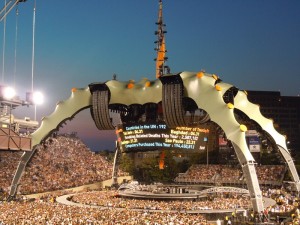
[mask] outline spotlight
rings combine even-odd
[[[16,91],[11,87],[4,87],[3,92],[3,97],[8,100],[10,100],[15,97],[16,93]]]
[[[38,91],[36,92],[34,92],[33,95],[33,99],[32,99],[34,104],[36,105],[40,105],[43,104],[44,100],[44,97],[42,93]]]

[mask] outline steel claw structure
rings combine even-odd
[[[266,118],[260,113],[259,106],[248,101],[246,92],[238,89],[230,84],[222,82],[218,76],[202,72],[182,72],[178,74],[167,74],[153,81],[144,79],[136,83],[132,81],[125,82],[114,80],[110,80],[103,83],[93,83],[84,88],[73,88],[70,98],[64,101],[60,101],[52,114],[43,118],[41,125],[35,132],[31,134],[31,151],[26,151],[21,158],[11,186],[10,196],[15,196],[20,179],[28,162],[33,156],[38,145],[44,141],[53,132],[58,130],[62,123],[73,118],[79,112],[90,107],[92,116],[98,129],[103,130],[111,130],[115,129],[110,115],[110,111],[117,111],[121,116],[122,120],[136,120],[136,114],[143,113],[151,119],[153,119],[153,113],[146,113],[150,111],[156,113],[157,106],[161,104],[163,117],[165,122],[169,127],[184,126],[190,125],[185,116],[186,110],[193,110],[185,105],[186,101],[193,102],[193,109],[197,108],[204,110],[207,114],[205,122],[208,120],[212,121],[222,128],[227,138],[232,144],[242,168],[250,194],[251,199],[254,210],[258,212],[263,210],[262,194],[259,185],[255,167],[255,161],[247,146],[245,135],[247,127],[236,119],[235,110],[242,112],[250,120],[255,121],[261,131],[265,133],[275,144],[286,162],[294,180],[297,191],[300,191],[300,186],[299,177],[292,159],[286,145],[285,137],[277,132],[274,128],[272,120]]]

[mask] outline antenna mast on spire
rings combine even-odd
[[[162,0],[159,0],[159,6],[158,21],[155,23],[159,26],[158,27],[157,31],[155,31],[155,35],[157,35],[157,41],[155,41],[156,46],[157,45],[155,49],[157,53],[157,58],[155,59],[156,63],[156,78],[158,78],[162,76],[167,73],[170,73],[170,68],[166,65],[165,65],[168,58],[166,56],[167,49],[166,51],[165,36],[166,31],[165,29],[166,25],[163,23],[162,6]]]

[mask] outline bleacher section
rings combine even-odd
[[[213,165],[195,164],[190,167],[185,173],[181,173],[176,177],[174,181],[181,184],[192,184],[221,185],[244,185],[246,184],[241,167],[235,167],[227,165]],[[256,165],[256,171],[260,185],[281,185],[283,181],[284,175],[287,169],[285,165]]]

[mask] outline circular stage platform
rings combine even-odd
[[[194,199],[198,199],[202,197],[206,197],[206,195],[202,194],[199,191],[190,189],[189,187],[185,187],[181,186],[179,187],[170,186],[166,187],[163,187],[157,188],[153,190],[139,189],[119,189],[117,194],[121,197],[133,198],[138,199],[145,199],[166,200],[183,200],[185,199],[189,200]]]
[[[213,196],[227,195],[244,196],[249,196],[249,190],[245,189],[233,187],[215,187],[203,188],[202,190],[198,190],[191,186],[179,185],[165,185],[161,184],[145,185],[140,185],[136,182],[121,185],[118,190],[118,195],[123,198],[142,199],[163,201],[172,200],[179,200],[183,201],[187,200],[200,201],[209,198]],[[275,200],[268,198],[263,198],[264,208],[268,207],[276,204]],[[235,208],[226,210],[224,211],[235,211],[239,210],[244,211],[247,209],[241,208],[242,209]]]
[[[212,187],[201,190],[192,189],[191,186],[175,185],[163,185],[161,184],[149,185],[132,184],[121,185],[118,190],[105,190],[82,192],[61,196],[55,199],[58,203],[80,207],[88,207],[97,208],[100,210],[120,210],[141,211],[147,213],[158,213],[192,214],[204,214],[207,221],[211,221],[213,225],[218,219],[231,218],[231,217],[237,221],[244,221],[240,224],[249,224],[248,219],[252,211],[250,202],[248,190],[234,187]],[[243,207],[246,205],[232,205],[229,207],[223,208],[218,206],[231,201],[233,196],[236,199],[244,198],[249,203],[247,207]],[[264,207],[268,207],[277,203],[272,199],[263,197]],[[260,224],[275,224],[266,222]]]

